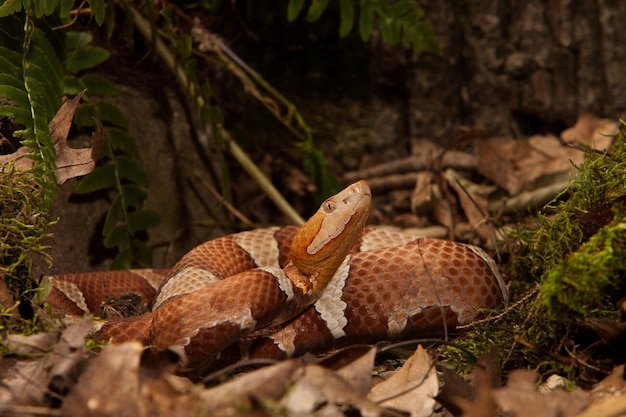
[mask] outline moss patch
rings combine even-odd
[[[520,229],[511,236],[516,248],[509,263],[501,267],[511,283],[513,303],[494,320],[475,324],[469,333],[458,341],[461,346],[477,354],[482,353],[491,342],[497,346],[505,369],[526,368],[537,369],[542,377],[559,372],[581,385],[589,385],[623,359],[619,351],[626,351],[626,333],[615,304],[626,294],[626,126],[622,122],[620,132],[615,138],[613,148],[601,154],[589,151],[576,176],[567,188],[530,221],[537,226]],[[444,349],[444,360],[465,360],[457,350]]]

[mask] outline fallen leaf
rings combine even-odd
[[[98,122],[98,130],[92,134],[92,148],[75,149],[68,146],[67,140],[73,117],[84,91],[64,103],[50,122],[49,127],[51,137],[54,144],[57,156],[56,165],[57,184],[62,184],[68,179],[87,174],[93,170],[99,153],[105,140],[105,131]],[[0,164],[14,163],[17,169],[26,170],[32,168],[33,162],[27,155],[32,152],[29,148],[21,147],[14,153],[7,155],[0,155]]]
[[[488,417],[495,416],[498,409],[498,406],[495,401],[488,371],[482,368],[476,367],[473,374],[474,384],[476,388],[476,397],[470,400],[460,397],[455,400],[461,411],[461,415],[464,417]]]
[[[590,392],[593,402],[589,406],[579,413],[574,417],[614,417],[626,415],[626,381],[624,377],[625,365],[615,366],[610,375],[609,375],[597,384]]]
[[[444,172],[444,176],[448,183],[457,194],[462,208],[473,230],[488,243],[492,242],[495,237],[494,230],[486,220],[489,216],[488,211],[488,202],[486,197],[476,192],[477,186],[461,176],[461,175],[452,169],[448,169]]]
[[[72,390],[66,397],[61,408],[63,415],[93,417],[104,416],[137,417],[147,416],[144,401],[140,398],[139,367],[141,356],[144,348],[139,342],[128,342],[118,345],[109,345],[102,349],[98,357],[92,359]]]
[[[24,357],[11,363],[4,360],[0,380],[0,387],[4,388],[0,394],[0,398],[11,398],[10,405],[33,405],[37,406],[58,404],[60,397],[66,394],[74,383],[84,361],[88,356],[84,343],[84,338],[92,329],[92,319],[83,319],[60,332],[42,333],[30,336],[14,335],[9,335],[3,339],[4,345],[10,347]]]
[[[0,164],[2,165],[7,164],[13,162],[16,169],[23,170],[27,170],[31,168],[34,162],[29,158],[26,155],[32,151],[28,148],[24,147],[20,147],[14,152],[10,154],[4,155],[0,155]]]
[[[255,402],[262,402],[268,400],[278,400],[283,396],[286,390],[295,380],[294,373],[303,366],[299,360],[292,359],[282,361],[274,365],[250,372],[218,386],[198,392],[197,396],[212,414],[227,413],[225,410],[249,407]]]
[[[487,417],[494,416],[498,408],[493,395],[493,388],[499,386],[500,374],[500,363],[497,349],[492,345],[488,351],[479,356],[475,368],[466,381],[451,370],[444,368],[444,385],[437,399],[455,416],[472,417]]]
[[[429,213],[432,209],[436,196],[439,192],[436,187],[434,173],[430,171],[422,171],[417,173],[416,178],[415,187],[411,194],[410,203],[411,212],[418,214],[424,214]]]
[[[346,381],[333,371],[317,365],[308,365],[297,372],[297,380],[280,402],[289,415],[306,415],[314,413],[318,415],[340,415],[347,410],[358,410],[360,416],[382,416],[390,414],[389,410],[382,407],[359,393]]]
[[[95,167],[96,161],[105,139],[105,135],[104,130],[98,121],[98,130],[92,134],[92,148],[75,149],[68,146],[67,139],[72,122],[73,116],[79,104],[84,91],[75,97],[65,102],[51,121],[49,125],[51,137],[55,145],[55,149],[57,156],[56,164],[57,170],[57,183],[62,184],[68,179],[85,175],[92,171]]]
[[[553,417],[570,416],[584,409],[589,403],[589,394],[579,389],[569,392],[559,389],[543,394],[538,392],[536,384],[537,376],[536,371],[524,370],[514,370],[509,376],[506,386],[494,391],[494,397],[501,410],[517,417],[531,417],[538,416]]]
[[[429,354],[419,345],[415,353],[407,360],[403,366],[388,379],[373,387],[368,396],[369,399],[383,406],[403,411],[409,412],[412,417],[426,417],[432,414],[436,403],[435,398],[439,389],[438,377]]]
[[[367,352],[348,364],[337,370],[337,375],[344,379],[347,382],[359,393],[365,395],[371,390],[372,383],[372,379],[371,375],[378,349],[372,346]]]
[[[439,402],[455,417],[461,416],[463,412],[459,400],[463,401],[463,404],[470,403],[476,399],[477,395],[477,391],[476,387],[457,374],[453,369],[446,367],[442,368],[442,377],[441,377],[443,385],[436,399]]]
[[[567,176],[574,169],[572,162],[581,163],[585,155],[579,150],[564,146],[554,135],[537,135],[533,137],[515,140],[510,138],[495,137],[473,141],[478,160],[478,171],[484,176],[507,191],[512,196],[517,195],[520,191],[540,185],[542,177]]]
[[[564,142],[571,143],[578,142],[597,150],[603,150],[607,148],[611,145],[614,136],[618,131],[618,126],[615,120],[599,118],[590,114],[581,114],[577,120],[574,126],[566,130],[561,133],[561,138]]]

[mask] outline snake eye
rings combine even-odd
[[[336,206],[334,202],[332,201],[325,201],[322,206],[323,210],[327,213],[331,213],[335,210]]]

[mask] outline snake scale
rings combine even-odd
[[[291,226],[261,229],[230,235],[209,241],[188,252],[171,270],[133,270],[60,275],[49,278],[52,290],[46,301],[56,313],[74,315],[105,313],[112,301],[137,296],[133,304],[145,305],[148,311],[140,315],[100,321],[97,338],[117,342],[137,339],[155,351],[174,350],[179,356],[182,369],[203,369],[228,357],[283,358],[340,346],[347,343],[393,340],[440,334],[476,320],[482,309],[497,309],[507,301],[508,293],[494,261],[482,250],[474,246],[429,238],[419,238],[397,231],[365,226],[371,203],[370,189],[365,181],[358,181],[324,202],[316,213],[301,227]]]

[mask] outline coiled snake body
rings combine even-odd
[[[138,340],[155,350],[171,349],[177,352],[185,368],[205,368],[225,351],[255,357],[283,357],[318,351],[348,342],[371,342],[437,334],[460,325],[468,324],[479,316],[479,310],[498,308],[507,300],[507,290],[492,259],[477,247],[441,240],[415,237],[402,233],[376,228],[363,229],[369,212],[371,197],[366,181],[359,181],[325,201],[317,212],[301,227],[268,228],[235,234],[209,241],[190,251],[169,272],[145,270],[62,275],[48,278],[53,287],[47,301],[55,312],[75,315],[96,312],[110,300],[136,293],[151,308],[150,312],[134,317],[106,320],[98,333],[99,339],[117,341]]]

